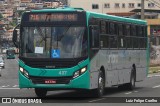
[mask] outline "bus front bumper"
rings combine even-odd
[[[29,78],[28,78],[25,76],[19,71],[19,87],[22,88],[38,88],[53,89],[90,89],[90,75],[88,71],[87,71],[81,75],[75,78],[72,78],[69,82],[68,84],[34,84],[32,80]]]
[[[15,59],[15,56],[7,56],[7,59]]]

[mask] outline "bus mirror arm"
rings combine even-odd
[[[17,27],[19,27],[20,24],[19,24],[14,28],[13,33],[13,35],[12,40],[16,48],[18,48],[17,33],[17,29],[16,31]]]
[[[17,39],[17,30],[14,30],[13,33],[13,39],[12,37],[13,42],[16,47],[17,48],[18,48]]]

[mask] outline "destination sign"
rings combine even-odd
[[[29,17],[29,21],[32,22],[47,22],[62,21],[77,21],[78,19],[78,18],[77,14],[69,13],[65,14],[59,13],[53,13],[55,14],[49,13],[45,13],[43,14],[30,14]]]

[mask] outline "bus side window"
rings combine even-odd
[[[124,37],[125,33],[124,35],[125,31],[124,33],[125,28],[123,24],[118,24],[118,47],[121,48],[125,48],[125,35]]]
[[[91,40],[91,48],[99,48],[99,28],[96,26],[90,26],[90,30]]]
[[[118,39],[117,32],[117,23],[115,23],[111,22],[109,26],[109,32],[110,36],[109,34],[110,38],[109,36],[110,45],[109,43],[110,47],[111,48],[117,48],[117,43]]]
[[[143,48],[144,44],[143,37],[143,27],[141,26],[137,26],[138,31],[137,34],[138,32],[139,42],[139,48]]]
[[[132,48],[133,40],[132,42],[131,33],[131,29],[130,25],[125,25],[126,33],[125,31],[126,37],[126,44],[127,48]]]
[[[137,32],[136,25],[132,24],[131,27],[131,38],[133,42],[132,41],[133,45],[132,45],[134,49],[137,49],[138,47],[139,40],[138,39]]]
[[[147,35],[148,37],[147,32],[147,26],[144,26],[143,29],[143,35],[144,39],[143,37],[144,43],[144,44],[143,48],[147,48],[147,38],[148,40]]]
[[[107,30],[106,29],[106,23],[103,19],[101,22],[100,20],[100,34],[106,34]]]

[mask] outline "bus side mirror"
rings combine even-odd
[[[13,32],[13,36],[12,40],[16,48],[18,48],[17,35],[17,30],[14,30]]]
[[[19,24],[14,28],[13,33],[13,35],[12,40],[16,48],[18,48],[18,35],[17,26],[18,28],[20,24]]]

